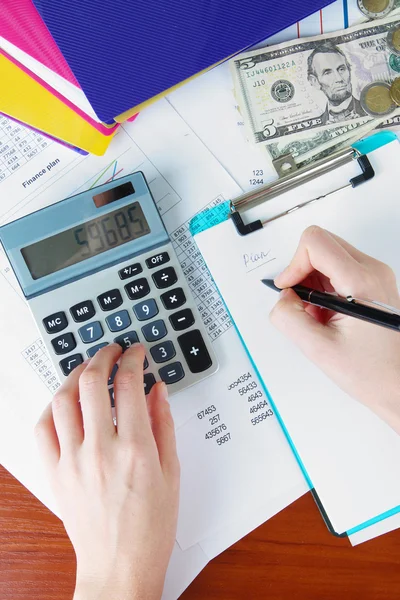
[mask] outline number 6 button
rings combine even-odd
[[[156,341],[163,338],[167,334],[167,330],[165,325],[162,320],[157,320],[142,327],[142,331],[144,336],[147,341],[151,342]]]

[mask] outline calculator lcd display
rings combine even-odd
[[[21,249],[22,255],[33,279],[38,279],[129,242],[150,233],[150,228],[139,202],[128,205],[66,230]]]

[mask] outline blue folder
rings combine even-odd
[[[239,0],[123,0],[33,0],[39,12],[100,120],[106,122],[207,68],[289,26],[332,2],[332,0],[253,0],[249,2]]]

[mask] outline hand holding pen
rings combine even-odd
[[[355,309],[362,312],[367,307],[349,302],[347,297],[369,299],[400,310],[400,298],[394,273],[388,266],[361,252],[337,236],[317,227],[311,227],[304,232],[295,255],[290,264],[274,281],[276,287],[282,289],[280,299],[270,314],[272,323],[288,337],[340,387],[350,395],[365,404],[385,420],[400,434],[400,330],[392,330],[386,326],[376,326],[354,314]],[[391,326],[400,323],[400,316],[367,304],[374,318],[393,319]],[[310,304],[304,287],[316,292],[313,298],[319,300],[318,305]],[[319,292],[337,293],[337,296],[329,296],[330,304],[324,304],[324,293],[318,297]],[[305,302],[292,290],[297,285]]]

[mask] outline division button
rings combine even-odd
[[[186,298],[184,292],[182,288],[175,288],[167,292],[166,292],[160,296],[164,306],[167,310],[171,310],[179,308],[186,302]]]
[[[97,300],[98,300],[100,306],[103,311],[108,311],[113,310],[119,307],[123,302],[123,300],[120,291],[117,289],[113,289],[98,296]]]
[[[91,358],[102,348],[108,345],[108,343],[106,342],[102,342],[104,343],[101,343],[88,349],[87,352],[88,357]]]
[[[84,343],[91,343],[101,338],[104,334],[103,329],[101,323],[97,321],[98,322],[92,322],[86,325],[81,327],[78,331],[81,338]]]
[[[72,351],[76,346],[76,342],[74,337],[72,333],[66,333],[51,340],[51,343],[53,347],[55,354],[59,355],[66,354]]]
[[[174,268],[172,267],[168,267],[155,272],[152,276],[153,280],[157,288],[161,289],[166,288],[176,283],[178,278]]]
[[[177,339],[188,365],[191,372],[194,373],[199,373],[205,371],[212,365],[212,361],[200,331],[198,330],[193,330],[178,337]]]
[[[87,300],[77,304],[70,308],[70,312],[75,322],[83,322],[91,318],[95,315],[95,309],[92,300]]]
[[[170,261],[170,258],[168,252],[163,252],[161,253],[153,256],[147,259],[146,260],[146,264],[149,269],[154,268],[158,266],[160,266]]]
[[[139,274],[143,271],[143,269],[140,263],[136,263],[127,266],[117,272],[121,280],[127,279],[133,277]]]
[[[169,319],[174,330],[179,331],[186,329],[194,324],[195,320],[194,316],[191,310],[188,308],[175,313],[169,317]]]
[[[148,373],[144,375],[144,389],[145,395],[148,395],[151,390],[151,389],[156,382],[154,375],[152,373]]]
[[[159,374],[161,379],[167,384],[172,384],[177,382],[182,379],[185,375],[181,362],[174,362],[159,369]]]
[[[145,296],[150,292],[150,288],[147,279],[143,277],[135,280],[129,284],[125,285],[125,289],[128,296],[130,300],[136,300],[141,298]]]
[[[52,334],[57,333],[61,331],[67,327],[68,323],[67,317],[64,312],[59,311],[43,319],[43,323],[47,333]]]
[[[157,363],[162,363],[167,361],[175,357],[176,353],[174,346],[172,341],[166,341],[150,348],[150,351],[154,361]]]
[[[76,354],[65,358],[65,359],[61,360],[59,364],[62,371],[65,376],[68,376],[69,374],[74,368],[83,363],[83,358],[81,354]]]

